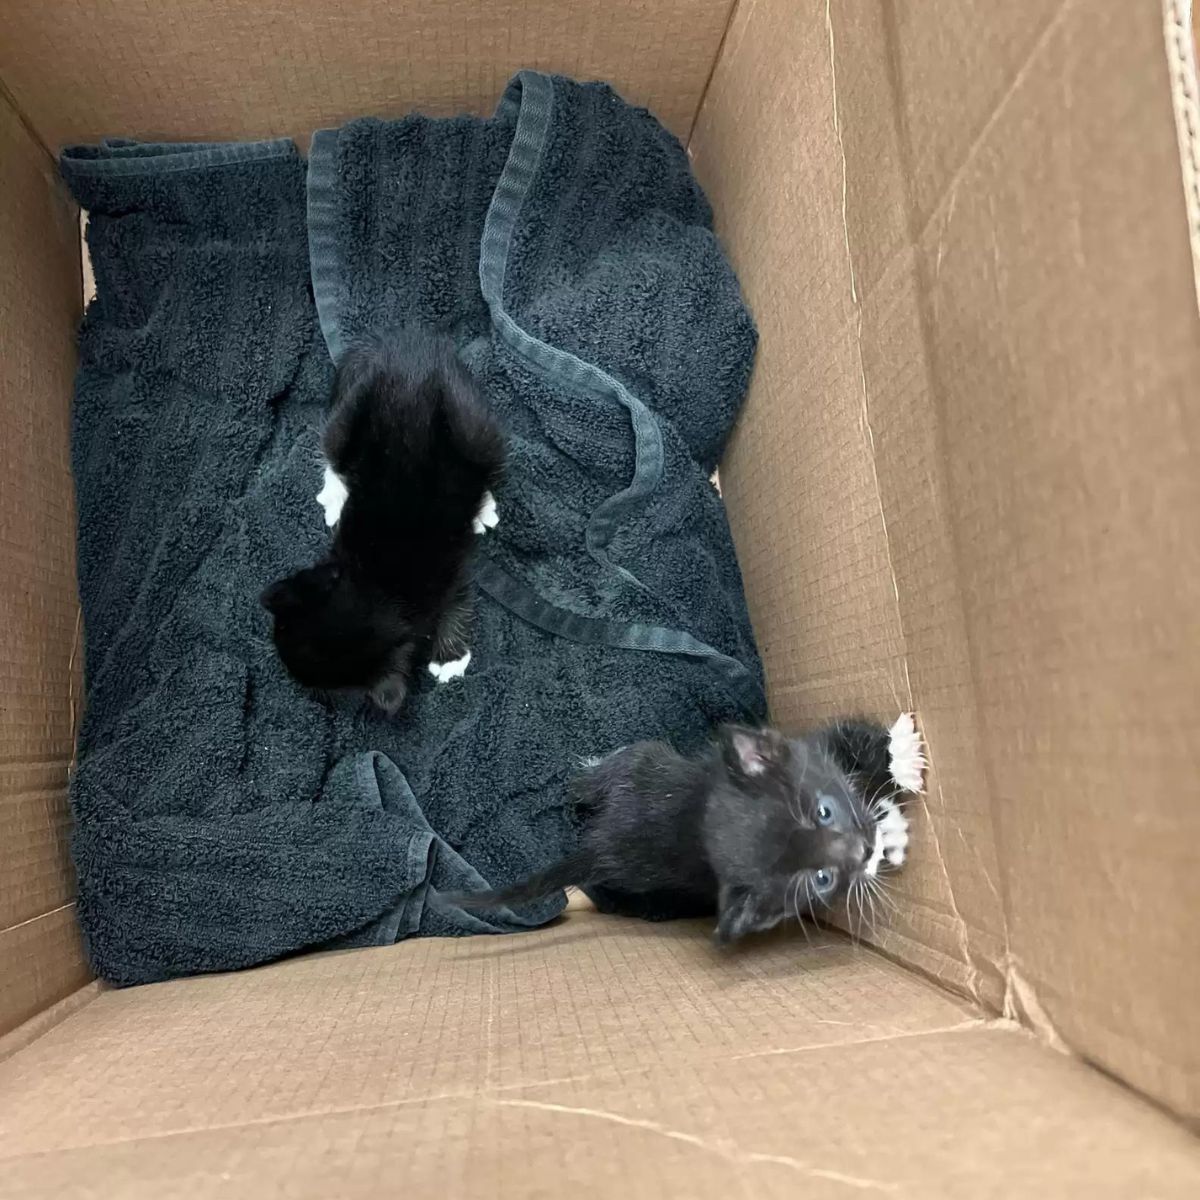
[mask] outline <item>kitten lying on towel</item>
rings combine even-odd
[[[498,524],[492,491],[500,480],[504,459],[504,438],[448,336],[407,330],[377,337],[346,352],[338,366],[330,418],[324,434],[325,480],[318,499],[335,534],[328,552],[318,563],[276,582],[263,593],[262,603],[274,617],[274,642],[285,667],[300,684],[322,690],[363,689],[389,714],[401,708],[414,672],[424,664],[443,682],[464,672],[469,661],[470,610],[466,568],[475,535]]]
[[[443,896],[444,901],[466,908],[492,908],[532,901],[562,887],[581,886],[601,911],[651,919],[717,913],[717,941],[730,942],[802,914],[829,908],[837,899],[872,895],[882,869],[902,865],[908,841],[907,822],[896,799],[922,790],[925,759],[922,741],[911,715],[903,714],[890,729],[863,721],[843,721],[803,738],[789,739],[775,730],[725,727],[699,756],[686,760],[661,742],[640,742],[597,761],[574,784],[584,826],[579,849],[573,856],[512,887],[488,893]]]

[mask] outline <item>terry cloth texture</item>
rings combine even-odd
[[[308,168],[289,141],[231,145],[148,145],[117,141],[65,151],[62,171],[84,208],[98,293],[84,320],[73,429],[87,700],[72,787],[80,918],[95,971],[119,984],[246,966],[315,946],[384,944],[406,936],[513,930],[551,919],[563,900],[486,918],[431,901],[431,892],[503,886],[570,851],[576,836],[566,785],[581,759],[651,736],[694,749],[718,722],[764,716],[762,680],[723,507],[709,479],[746,388],[756,335],[680,145],[649,116],[607,89],[523,71],[491,118],[364,120],[315,136]],[[322,483],[319,444],[336,355],[360,333],[406,322],[451,332],[508,432],[511,464],[498,497],[500,527],[478,540],[473,658],[464,678],[442,686],[424,677],[396,719],[357,699],[324,700],[293,685],[276,658],[257,595],[268,582],[318,557],[329,536],[314,498]]]

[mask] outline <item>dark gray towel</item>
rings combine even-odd
[[[763,716],[761,677],[724,514],[708,478],[742,399],[756,336],[680,146],[647,114],[624,104],[607,88],[522,72],[491,119],[363,121],[316,136],[309,171],[290,142],[216,146],[107,144],[65,152],[62,171],[86,209],[98,292],[84,322],[74,421],[80,592],[85,614],[87,699],[72,790],[81,921],[95,970],[120,984],[244,966],[313,946],[382,944],[410,935],[516,929],[551,918],[562,902],[486,920],[429,901],[429,891],[504,885],[566,852],[576,836],[564,786],[579,760],[645,736],[693,748],[716,721]],[[319,439],[335,353],[358,331],[406,320],[451,331],[511,436],[511,468],[499,496],[500,527],[479,541],[473,661],[464,679],[443,686],[423,679],[399,719],[387,720],[361,701],[323,701],[293,686],[275,658],[257,595],[269,580],[317,556],[327,536],[314,496],[320,485]]]

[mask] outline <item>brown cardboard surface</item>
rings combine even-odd
[[[1163,0],[1164,18],[1164,37],[1171,80],[1182,177],[1190,230],[1194,273],[1197,291],[1197,299],[1200,304],[1200,82],[1198,78],[1196,30],[1200,27],[1200,8],[1194,8],[1191,0]]]
[[[1200,895],[1194,848],[1200,841],[1200,807],[1185,798],[1200,760],[1200,479],[1194,454],[1200,442],[1200,331],[1160,12],[1151,7],[1096,4],[1061,7],[1020,65],[1002,101],[945,187],[918,239],[916,272],[925,310],[930,390],[943,432],[963,611],[968,631],[1007,904],[1012,974],[1031,989],[1049,1021],[1068,1043],[1190,1118],[1200,1117],[1200,1012],[1189,998],[1200,985],[1195,924]]]
[[[925,410],[912,404],[899,411],[877,395],[872,347],[863,337],[864,301],[848,252],[843,190],[863,178],[864,204],[880,223],[879,240],[897,239],[903,222],[898,140],[879,81],[884,30],[877,10],[865,5],[837,10],[853,26],[839,52],[823,5],[769,1],[738,9],[692,141],[694,163],[714,202],[719,228],[759,322],[762,342],[751,395],[722,470],[723,489],[739,549],[751,612],[767,669],[773,719],[791,729],[857,709],[890,719],[900,710],[916,707],[932,754],[928,801],[917,807],[916,841],[897,888],[901,907],[885,923],[884,948],[996,1008],[1003,998],[1003,914],[998,894],[959,881],[997,876],[992,826],[976,731],[973,688],[961,617],[957,609],[944,503],[938,494],[940,462]],[[853,135],[873,146],[873,169],[858,176],[843,170],[843,153]],[[900,329],[896,369],[913,375],[913,360]],[[884,516],[894,485],[904,501]],[[893,485],[892,461],[900,463],[900,479]]]
[[[6,0],[0,44],[0,76],[49,147],[112,136],[176,139],[232,139],[291,134],[306,148],[310,130],[365,115],[397,116],[417,107],[438,114],[490,111],[508,78],[522,66],[614,81],[631,101],[648,105],[680,136],[688,133],[727,22],[733,0],[616,0],[602,4],[578,0],[408,0],[401,4],[372,0],[334,6],[322,0],[298,0],[280,7],[244,0],[159,0],[150,6],[117,0],[54,6],[38,0]]]
[[[57,1003],[67,1003],[77,990],[89,982],[90,973],[85,962],[73,902],[68,903],[0,932],[0,1013],[4,1017],[3,1031],[8,1036],[19,1037],[26,1023],[35,1021]]]
[[[0,715],[0,1034],[87,981],[70,910],[73,887],[66,847],[66,778],[72,751],[78,680],[78,607],[74,594],[74,519],[68,457],[68,415],[74,365],[74,334],[81,313],[77,215],[57,180],[53,164],[8,105],[0,99],[0,155],[5,177],[0,194],[0,473]]]
[[[1189,1119],[1200,1113],[1200,1018],[1193,914],[1200,909],[1197,711],[1200,706],[1200,332],[1192,260],[1186,59],[1164,44],[1182,10],[1089,1],[899,5],[757,0],[738,5],[690,147],[764,335],[754,394],[721,474],[778,720],[792,728],[853,707],[885,718],[914,707],[931,749],[928,796],[916,806],[915,843],[879,940],[888,953],[1077,1051]],[[125,1196],[630,1195],[1193,1196],[1200,1193],[1200,1149],[1168,1119],[1101,1074],[836,934],[780,936],[731,956],[717,954],[700,926],[648,926],[580,913],[530,936],[440,941],[296,960],[257,971],[63,1000],[86,981],[64,848],[64,793],[78,687],[66,418],[80,290],[76,219],[45,156],[13,112],[0,106],[0,391],[5,439],[0,444],[0,1035],[0,1106],[0,1196]],[[47,144],[117,133],[208,138],[294,133],[364,112],[486,110],[518,65],[608,76],[686,134],[720,43],[730,0],[602,5],[465,1],[264,8],[244,0],[51,6],[18,0],[6,8],[0,75]]]
[[[557,927],[524,937],[427,942],[296,962],[257,972],[103,995],[0,1069],[0,1193],[6,1197],[144,1196],[371,1197],[393,1193],[458,1196],[829,1196],[879,1192],[900,1196],[1192,1196],[1200,1185],[1200,1147],[1133,1095],[1009,1026],[994,1027],[922,980],[840,940],[780,940],[729,965],[719,957],[702,929],[651,927],[580,914]]]
[[[919,867],[904,877],[902,899],[911,944],[885,938],[887,949],[992,1003],[1001,980],[1005,1005],[1185,1115],[1200,1114],[1200,1023],[1193,915],[1200,907],[1195,857],[1200,810],[1184,796],[1196,774],[1200,709],[1200,411],[1200,332],[1161,11],[1150,5],[1063,4],[997,5],[837,6],[764,0],[737,13],[693,138],[694,155],[763,328],[764,349],[750,404],[722,477],[768,666],[774,711],[789,724],[827,714],[851,699],[880,714],[911,695],[931,748],[929,818],[911,858],[944,864],[945,877]]]
[[[290,1118],[326,1109],[372,1106],[590,1076],[656,1062],[701,1064],[739,1055],[927,1032],[978,1022],[974,1009],[900,968],[834,934],[777,938],[750,954],[723,956],[712,947],[706,925],[650,925],[578,912],[554,928],[523,936],[417,941],[378,951],[312,957],[237,975],[216,976],[99,995],[87,1007],[0,1066],[0,1105],[4,1114],[0,1155],[64,1150],[73,1146],[171,1134],[197,1127]],[[102,1080],[96,1074],[95,1055],[105,1062]]]
[[[35,1015],[0,1038],[0,1062],[26,1048],[50,1030],[78,1011],[109,986],[94,978],[83,986],[76,989],[60,1000],[40,1010]]]

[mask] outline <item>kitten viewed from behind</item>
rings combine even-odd
[[[390,714],[402,706],[414,672],[425,662],[441,682],[463,672],[469,660],[470,608],[466,567],[476,534],[497,524],[491,492],[499,483],[505,458],[504,437],[449,337],[427,331],[407,329],[375,336],[347,351],[338,366],[330,415],[322,443],[328,465],[319,500],[335,533],[328,551],[320,561],[273,584],[263,593],[262,603],[274,617],[274,644],[288,672],[302,685],[326,691],[361,689]]]
[[[790,739],[773,729],[721,728],[712,744],[696,757],[686,759],[661,742],[642,742],[608,755],[573,782],[583,826],[579,850],[567,859],[510,888],[486,893],[445,896],[443,900],[467,909],[516,905],[572,885],[581,887],[601,911],[650,919],[717,914],[715,936],[722,944],[832,906],[838,899],[871,894],[883,869],[902,864],[908,839],[907,822],[895,801],[901,793],[921,790],[925,763],[922,743],[912,717],[906,713],[890,729],[864,721],[844,721],[804,738]]]

